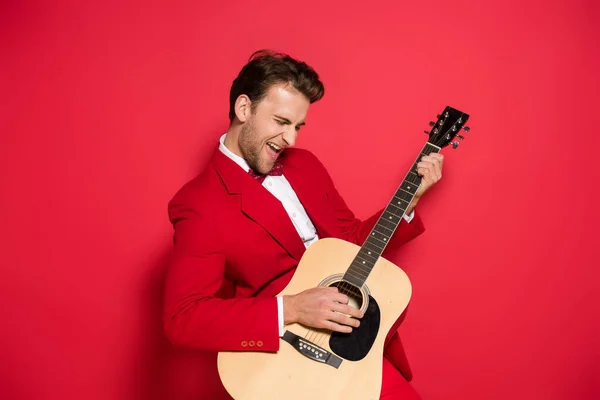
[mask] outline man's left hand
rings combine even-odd
[[[438,153],[434,153],[422,157],[420,162],[417,165],[417,172],[421,178],[421,184],[418,189],[413,200],[406,211],[407,214],[409,214],[422,196],[426,192],[436,183],[442,178],[442,172],[444,156]]]

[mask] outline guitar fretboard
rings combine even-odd
[[[424,147],[380,217],[342,279],[359,287],[362,286],[368,277],[379,257],[380,257],[402,219],[409,205],[413,199],[421,182],[421,179],[416,170],[418,164],[423,156],[433,153],[437,153],[442,149],[427,142]]]

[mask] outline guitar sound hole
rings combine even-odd
[[[362,308],[363,302],[363,296],[360,290],[355,286],[347,282],[341,281],[334,283],[328,286],[338,288],[338,291],[348,296],[349,298],[349,305],[358,309]]]

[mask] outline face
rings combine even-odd
[[[262,174],[268,173],[273,167],[276,161],[287,146],[294,146],[298,132],[303,125],[309,108],[310,103],[308,99],[289,85],[273,85],[269,90],[265,98],[259,102],[254,111],[243,123],[238,142],[241,153],[252,169]]]

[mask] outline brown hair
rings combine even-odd
[[[324,94],[324,87],[317,73],[308,65],[304,62],[300,62],[286,54],[274,52],[269,50],[258,50],[251,55],[248,62],[242,69],[232,84],[230,92],[230,103],[229,118],[232,122],[235,116],[234,106],[238,97],[243,94],[247,95],[252,103],[251,107],[253,111],[258,103],[266,96],[268,90],[272,85],[280,83],[289,83],[312,103],[321,99]]]

